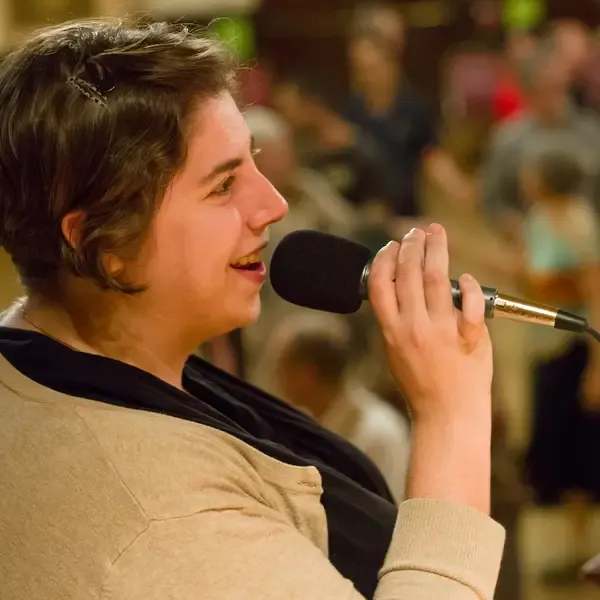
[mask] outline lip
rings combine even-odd
[[[253,254],[259,254],[267,247],[268,243],[269,242],[264,242],[264,243],[255,248],[255,249],[248,252],[246,254],[232,262],[231,264],[234,264],[243,258],[244,258]]]
[[[265,263],[261,261],[259,268],[254,270],[248,270],[238,269],[231,267],[235,272],[249,280],[258,285],[262,285],[265,281],[267,276],[267,269]]]

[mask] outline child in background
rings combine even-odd
[[[572,564],[547,572],[547,583],[561,583],[576,577],[581,566],[595,549],[587,547],[592,505],[600,500],[600,470],[597,465],[600,449],[600,345],[575,334],[532,325],[529,349],[533,360],[533,388],[534,416],[532,438],[526,461],[528,478],[539,504],[548,506],[563,503],[570,509],[572,533],[569,537],[574,543]],[[523,239],[525,285],[531,298],[586,317],[597,327],[600,322],[600,243],[597,215],[585,196],[584,184],[586,173],[585,158],[561,135],[549,134],[539,139],[525,156],[521,176],[522,189],[530,205],[525,221]]]

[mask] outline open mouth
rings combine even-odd
[[[231,267],[239,270],[252,271],[256,271],[262,268],[262,262],[258,253],[254,253],[242,258],[238,261],[230,265]]]

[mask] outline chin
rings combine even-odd
[[[242,306],[240,306],[235,316],[236,323],[231,329],[237,329],[249,326],[255,323],[259,318],[261,311],[261,306],[260,297],[258,296],[254,299],[247,302]]]

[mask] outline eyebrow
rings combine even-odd
[[[244,159],[240,158],[234,158],[223,162],[215,166],[208,175],[203,178],[202,183],[207,184],[218,176],[229,172],[243,165]],[[255,149],[255,140],[253,135],[250,140],[250,149],[253,153]]]

